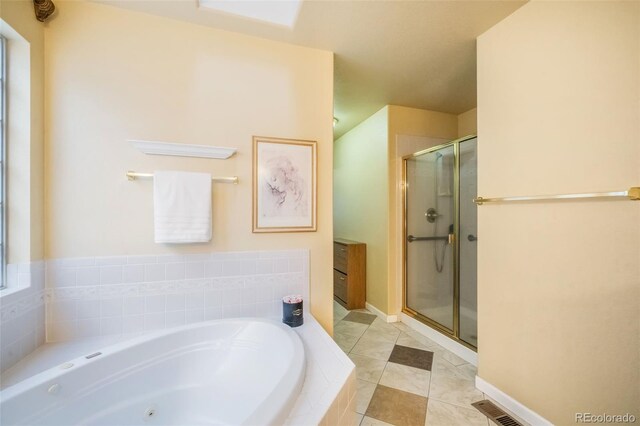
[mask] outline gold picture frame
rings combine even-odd
[[[301,232],[315,232],[317,228],[317,141],[253,136],[253,193],[252,220],[254,233]]]

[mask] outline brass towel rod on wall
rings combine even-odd
[[[212,182],[216,183],[220,183],[237,184],[238,182],[238,176],[232,176],[230,177],[212,177]],[[138,178],[153,178],[153,173],[141,173],[132,171],[128,171],[126,174],[128,180],[135,180]]]
[[[499,203],[503,202],[534,201],[564,200],[571,199],[607,198],[624,198],[637,201],[640,200],[640,187],[632,187],[625,191],[599,192],[587,193],[565,194],[552,195],[530,196],[493,197],[491,198],[478,197],[473,200],[477,205],[481,205],[485,203],[497,202]]]

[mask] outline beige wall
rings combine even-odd
[[[477,108],[473,109],[458,115],[458,138],[477,134]]]
[[[597,201],[488,205],[479,207],[479,376],[556,424],[573,424],[576,412],[623,414],[627,412],[640,416],[640,204],[636,201]],[[640,183],[640,2],[531,2],[478,38],[478,75],[479,195],[494,196],[621,190]]]
[[[367,244],[367,283],[366,294],[367,302],[382,309],[387,303],[387,267],[388,245],[386,229],[388,228],[387,157],[387,149],[388,107],[384,107],[376,113],[334,142],[334,167],[333,174],[334,196],[334,236],[363,242]]]
[[[397,315],[401,288],[401,247],[395,238],[401,238],[401,205],[400,176],[401,156],[455,138],[457,134],[457,119],[455,115],[398,106],[388,105],[337,140],[334,145],[334,236],[349,238],[367,243],[367,302],[386,314]],[[424,136],[428,139],[404,138],[402,144],[396,141],[401,135]]]
[[[0,6],[0,31],[7,40],[8,59],[7,64],[7,120],[8,168],[7,172],[8,198],[8,263],[19,263],[42,259],[44,235],[43,224],[43,206],[44,198],[43,173],[44,133],[43,122],[44,108],[43,104],[44,60],[44,25],[35,19],[32,2],[27,0],[3,0]]]
[[[331,276],[332,264],[332,116],[333,68],[332,53],[259,39],[93,3],[62,1],[57,2],[59,14],[46,28],[46,121],[47,129],[46,176],[46,253],[48,258],[100,255],[299,248],[310,248],[311,310],[327,330],[332,331]],[[252,175],[251,135],[318,140],[318,233],[258,234],[251,233]],[[207,244],[163,245],[153,243],[152,181],[126,181],[126,170],[149,172],[165,169],[201,171],[220,176],[238,175],[238,186],[218,184],[213,189],[213,241]],[[237,147],[239,152],[229,160],[194,159],[145,155],[130,147],[127,138]]]
[[[389,138],[391,142],[389,152],[400,156],[409,154],[414,152],[399,146],[396,152],[396,139],[397,135],[424,136],[432,138],[438,138],[451,140],[456,138],[458,130],[458,119],[456,115],[439,112],[393,105],[389,105]]]
[[[402,249],[403,245],[402,216],[402,156],[448,141],[456,139],[458,132],[458,119],[456,115],[438,112],[398,106],[389,106],[389,148],[388,152],[389,170],[389,199],[395,201],[388,205],[390,225],[388,229],[389,249],[388,261],[389,265],[387,290],[388,300],[386,308],[378,307],[389,315],[397,315],[401,309],[402,285]],[[425,137],[424,142],[418,145],[412,143],[402,144],[397,142],[402,135]],[[412,138],[404,138],[408,141]]]

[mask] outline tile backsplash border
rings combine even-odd
[[[231,252],[183,255],[90,257],[50,260],[46,266],[47,287],[45,291],[47,335],[47,342],[63,341],[105,335],[138,333],[205,320],[239,317],[276,317],[281,315],[281,297],[288,294],[302,294],[308,310],[309,290],[309,250],[294,250]]]
[[[7,293],[0,295],[0,372],[5,371],[45,342],[45,308],[46,300],[45,279],[45,264],[42,260],[25,263],[7,265],[7,279],[9,286]]]

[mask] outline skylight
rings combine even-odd
[[[302,0],[252,0],[248,1],[242,0],[199,0],[200,7],[216,11],[223,12],[272,24],[293,28],[297,19]]]

